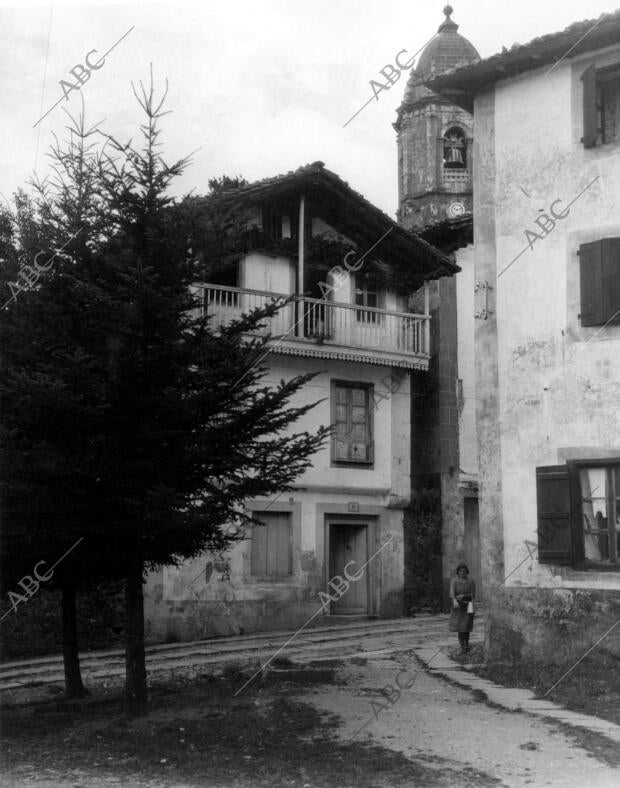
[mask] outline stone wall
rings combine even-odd
[[[620,658],[620,593],[616,591],[604,591],[589,589],[574,589],[506,588],[497,590],[490,596],[487,606],[487,657],[490,663],[543,662],[568,669],[602,638],[609,629],[618,625],[595,647]]]
[[[442,588],[440,604],[447,608],[449,584],[456,566],[463,559],[463,541],[464,527],[463,500],[459,487],[459,445],[458,422],[456,282],[454,277],[446,277],[429,284],[431,324],[431,357],[429,370],[425,377],[414,375],[412,383],[412,484],[414,503],[424,491],[434,491],[439,499],[440,518],[436,526],[441,530],[442,560]],[[420,559],[416,557],[416,571],[420,571]],[[435,559],[430,553],[427,557],[431,564]],[[412,595],[408,585],[408,596]],[[415,529],[415,517],[412,522]]]

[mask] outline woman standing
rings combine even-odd
[[[475,582],[469,578],[469,570],[466,564],[462,563],[456,569],[457,577],[452,579],[450,586],[450,596],[452,603],[450,622],[450,630],[458,633],[459,642],[463,653],[469,653],[469,634],[473,628],[473,601],[475,597]]]

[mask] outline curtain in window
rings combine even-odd
[[[590,468],[580,470],[585,558],[593,560],[604,560],[608,558],[607,507],[606,492],[606,470],[602,468]]]

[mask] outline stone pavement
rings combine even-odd
[[[263,664],[275,654],[304,662],[319,658],[342,658],[401,651],[432,642],[452,643],[456,638],[447,631],[447,616],[422,615],[414,618],[359,620],[350,623],[330,617],[330,624],[292,631],[260,633],[240,636],[216,638],[186,643],[166,644],[146,647],[147,670],[150,676],[167,671],[180,671],[204,667],[221,668],[228,664],[247,665],[252,663]],[[35,685],[63,684],[64,678],[62,655],[3,663],[0,667],[0,691]],[[83,679],[87,684],[124,675],[124,654],[122,650],[84,652],[80,656]],[[472,636],[472,643],[482,641],[482,622]],[[279,651],[288,642],[286,649]]]
[[[538,698],[530,690],[504,687],[479,677],[472,672],[471,666],[464,666],[449,657],[442,648],[441,652],[429,645],[412,649],[431,674],[445,677],[460,687],[483,692],[488,700],[507,710],[514,711],[522,711],[540,718],[550,718],[574,727],[581,727],[606,736],[616,742],[620,743],[620,726],[603,719],[569,710],[550,701]]]

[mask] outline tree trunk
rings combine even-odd
[[[65,680],[65,693],[67,698],[80,698],[88,694],[83,685],[81,676],[78,647],[76,603],[76,590],[73,584],[62,586],[62,630],[63,656]]]
[[[127,714],[131,717],[145,716],[147,712],[147,692],[144,639],[143,563],[141,559],[137,559],[131,562],[125,582],[126,638],[125,650],[126,676],[125,690]]]

